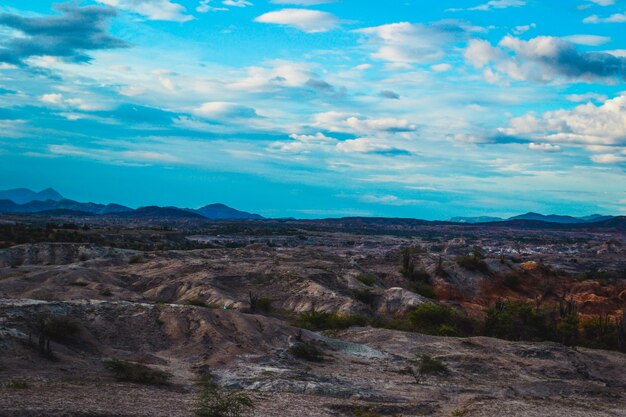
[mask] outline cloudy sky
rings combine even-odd
[[[268,216],[320,217],[375,215],[444,219],[458,215],[510,215],[528,211],[579,215],[595,213],[626,214],[626,0],[443,0],[436,2],[410,0],[105,0],[64,2],[4,0],[0,6],[0,188],[23,187],[38,189],[52,186],[68,197],[83,201],[116,202],[133,206],[152,204],[194,207],[217,201]]]

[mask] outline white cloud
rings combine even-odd
[[[492,46],[488,41],[476,39],[469,40],[469,42],[464,54],[465,59],[477,68],[482,68],[489,64],[492,61],[498,60],[503,54],[500,50]]]
[[[314,115],[314,125],[322,129],[335,132],[349,132],[361,134],[369,134],[377,132],[407,132],[416,130],[417,126],[404,119],[394,118],[390,117],[386,118],[369,119],[345,113],[330,111],[332,112],[321,113]]]
[[[595,155],[591,158],[593,162],[601,164],[615,164],[619,163],[626,162],[626,157],[612,154],[602,154],[598,155]]]
[[[337,1],[338,0],[271,0],[271,4],[272,3],[276,4],[289,5],[310,6],[315,5],[333,3]]]
[[[184,22],[194,19],[191,15],[187,14],[186,8],[180,4],[167,0],[96,0],[97,2],[135,13],[145,17],[150,20],[160,20],[169,21]]]
[[[246,0],[223,0],[222,2],[225,6],[238,7],[244,7],[250,6],[254,5],[250,2]]]
[[[41,96],[40,96],[39,100],[42,102],[47,104],[58,105],[62,104],[63,98],[62,94],[54,93],[48,93],[50,94],[45,94]]]
[[[567,100],[572,102],[579,103],[584,103],[592,101],[599,102],[604,102],[609,98],[605,95],[596,93],[586,93],[584,94],[571,94],[565,97]]]
[[[532,142],[527,146],[532,150],[544,152],[560,152],[562,148],[558,145],[554,145],[549,143],[536,143]]]
[[[540,36],[526,41],[513,36],[505,36],[496,47],[483,40],[473,40],[469,42],[465,52],[465,59],[477,68],[488,67],[485,75],[492,79],[498,79],[500,75],[505,75],[514,80],[521,81],[531,81],[546,83],[558,80],[576,82],[597,82],[616,83],[620,79],[626,77],[626,59],[604,52],[587,52],[578,50],[574,44],[561,38],[545,36]],[[594,43],[604,40],[585,36],[574,40],[581,42]]]
[[[572,43],[577,44],[589,46],[596,46],[604,44],[611,41],[611,38],[603,36],[582,34],[578,34],[576,35],[572,35],[563,37],[563,39]]]
[[[227,121],[230,119],[238,119],[259,117],[258,116],[255,109],[253,108],[230,102],[206,102],[192,112],[196,115],[210,119]]]
[[[196,6],[196,11],[200,13],[206,13],[212,11],[225,11],[229,10],[229,9],[225,7],[213,6],[209,4],[213,1],[211,0],[200,0],[200,1],[197,7]]]
[[[476,28],[466,28],[453,23],[428,25],[400,22],[355,30],[355,32],[366,36],[370,39],[368,46],[376,49],[371,55],[373,58],[398,64],[406,64],[430,62],[443,58],[445,54],[444,47],[456,37],[467,30],[476,30]]]
[[[53,155],[78,157],[110,162],[117,162],[128,163],[139,162],[144,163],[148,162],[165,163],[170,163],[181,162],[178,158],[169,154],[158,152],[142,150],[122,150],[82,148],[70,145],[48,145],[48,151]]]
[[[487,11],[495,9],[504,9],[512,7],[519,7],[527,5],[525,0],[491,0],[486,3],[474,7],[468,8],[450,8],[445,11],[451,12],[455,12],[468,10],[473,11]]]
[[[432,65],[431,68],[434,72],[438,72],[438,73],[450,71],[453,68],[452,65],[445,63],[440,64]]]
[[[594,3],[600,6],[609,6],[615,4],[615,0],[587,0]]]
[[[526,5],[526,0],[492,0],[481,5],[467,9],[469,10],[482,11],[486,11],[494,9],[501,9],[513,7],[521,7]]]
[[[278,60],[269,63],[266,67],[253,66],[246,69],[246,76],[227,85],[235,90],[258,92],[264,92],[277,91],[284,88],[292,88],[305,87],[310,80],[324,81],[312,70],[311,64],[305,63]]]
[[[356,139],[348,140],[340,142],[336,145],[337,150],[341,152],[350,153],[365,153],[380,152],[389,151],[393,149],[391,146],[376,139],[372,138],[360,138]]]
[[[339,19],[330,13],[306,9],[282,9],[282,10],[266,13],[256,18],[255,22],[284,25],[296,28],[304,32],[311,33],[326,32],[338,28],[340,24]]]
[[[85,111],[92,111],[105,110],[111,108],[108,102],[101,102],[93,98],[85,98],[77,97],[65,98],[61,93],[47,93],[49,94],[44,94],[39,97],[39,101],[43,103],[64,108],[70,108]]]
[[[513,29],[513,33],[517,35],[519,35],[527,32],[532,29],[536,28],[536,24],[534,23],[532,23],[528,25],[523,25],[515,26]]]
[[[547,112],[540,116],[530,114],[509,120],[509,128],[499,129],[504,135],[527,137],[555,143],[594,146],[626,146],[626,94],[606,101],[601,105],[597,106],[591,103],[578,106],[571,110],[559,110]]]
[[[626,13],[616,13],[606,17],[601,17],[597,15],[592,15],[588,17],[583,20],[584,23],[594,24],[605,23],[622,23],[626,22]]]

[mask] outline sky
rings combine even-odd
[[[73,200],[109,203],[195,207],[218,202],[271,217],[391,216],[430,219],[484,215],[508,216],[530,211],[574,215],[626,213],[626,0],[443,0],[435,2],[408,0],[102,0],[65,2],[4,0],[0,4],[0,189],[26,187],[37,190],[52,187]]]

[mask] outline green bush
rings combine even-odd
[[[556,340],[556,324],[548,312],[536,309],[531,305],[526,303],[514,301],[498,301],[494,307],[487,310],[485,322],[485,334],[489,336],[512,340],[528,340],[532,341],[551,340]]]
[[[375,301],[376,297],[376,295],[369,289],[357,289],[352,291],[353,298],[369,306],[373,305]]]
[[[112,359],[104,361],[105,368],[111,372],[117,380],[150,385],[167,385],[172,375],[167,372],[156,369],[140,364],[117,359]]]
[[[317,346],[310,342],[301,341],[296,343],[288,349],[293,356],[313,362],[324,362],[324,356],[322,350],[317,347]]]
[[[361,316],[335,313],[324,312],[313,309],[310,311],[299,314],[292,322],[293,326],[315,331],[325,330],[344,329],[354,326],[363,326],[367,324],[367,319]]]
[[[268,313],[272,312],[273,308],[272,303],[272,299],[268,297],[260,297],[257,301],[257,309],[262,312],[267,313]]]
[[[426,354],[422,354],[419,358],[420,358],[420,363],[418,368],[418,372],[421,376],[425,375],[436,374],[444,374],[448,373],[448,369],[446,365],[442,361],[432,357]]]
[[[411,291],[415,293],[431,299],[436,299],[436,294],[433,287],[431,283],[420,281],[417,281],[409,283],[408,288]]]
[[[254,409],[254,405],[250,397],[244,392],[224,389],[214,382],[210,376],[204,376],[199,383],[202,388],[201,393],[194,410],[194,415],[198,417],[240,417]]]
[[[139,255],[134,255],[129,258],[128,263],[131,264],[138,264],[143,262],[144,260],[143,256],[138,254]]]
[[[490,272],[488,265],[479,257],[473,255],[471,256],[461,256],[457,258],[456,263],[463,268],[470,271],[477,272],[485,273],[486,274]]]
[[[375,285],[377,279],[375,275],[371,274],[360,274],[356,276],[357,280],[365,285],[370,287]]]
[[[442,305],[441,304],[419,304],[413,311],[408,314],[407,319],[412,331],[433,335],[446,336],[467,336],[475,334],[476,331],[474,322],[469,318],[456,309]]]

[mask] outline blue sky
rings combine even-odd
[[[269,216],[320,217],[359,215],[401,216],[440,220],[459,215],[511,215],[529,211],[578,215],[597,213],[626,214],[626,0],[585,0],[551,1],[527,0],[386,1],[328,0],[107,0],[68,2],[5,0],[0,7],[0,187],[55,188],[71,199],[139,205],[153,204],[195,207],[216,201]]]

